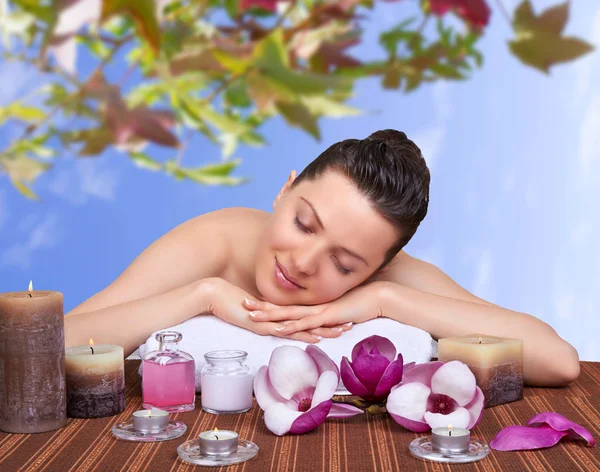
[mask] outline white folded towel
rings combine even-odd
[[[245,329],[230,324],[213,315],[200,315],[167,329],[182,332],[183,338],[179,346],[180,350],[187,352],[195,359],[196,377],[196,391],[200,392],[200,372],[204,364],[204,354],[214,350],[231,349],[242,350],[248,353],[247,363],[254,375],[261,366],[268,364],[271,354],[275,348],[284,345],[293,345],[304,349],[308,343],[272,336],[262,336]],[[430,334],[418,328],[412,327],[387,318],[378,318],[362,323],[356,324],[339,338],[323,338],[316,345],[321,349],[339,366],[343,356],[350,358],[353,346],[364,338],[374,335],[384,336],[394,343],[398,353],[402,354],[404,363],[413,362],[420,363],[429,361],[434,355],[437,343],[431,338]],[[143,359],[147,353],[159,349],[154,332],[144,344],[139,347],[139,356]],[[337,394],[348,394],[341,382]]]

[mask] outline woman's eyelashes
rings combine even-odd
[[[295,216],[293,221],[295,226],[301,231],[305,233],[312,233],[312,231],[300,222],[299,217]],[[344,275],[348,275],[351,271],[352,270],[347,269],[343,266],[342,266],[337,258],[333,257],[332,258],[334,264],[339,271]]]

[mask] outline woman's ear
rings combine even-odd
[[[291,187],[292,184],[296,178],[296,171],[292,170],[287,180],[281,189],[275,200],[273,204],[273,209],[275,208],[281,197],[287,193]]]

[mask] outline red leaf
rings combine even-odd
[[[268,11],[275,12],[276,10],[277,0],[241,0],[239,8],[242,12],[250,8],[257,7],[261,8]]]
[[[431,12],[439,16],[443,15],[452,9],[462,18],[476,28],[482,28],[488,24],[491,12],[490,9],[485,0],[430,0],[430,6]]]

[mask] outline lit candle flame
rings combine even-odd
[[[32,279],[31,281],[30,279],[28,290],[29,292],[33,291]]]
[[[217,440],[219,439],[217,435],[218,430],[219,429],[215,427],[214,431],[215,437]]]
[[[481,344],[482,342],[482,338],[480,337],[478,337],[478,343]]]
[[[90,338],[89,343],[92,354],[92,355],[96,354],[94,352],[94,342],[92,338]]]
[[[150,419],[152,416],[152,410],[148,409],[150,410],[147,410],[147,415]]]
[[[452,434],[452,425],[450,424],[449,423],[448,428],[449,436],[453,435]]]

